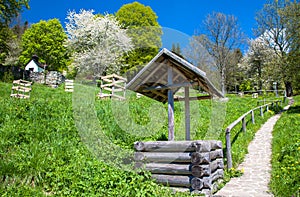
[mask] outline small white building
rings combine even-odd
[[[39,64],[38,58],[39,57],[35,55],[31,57],[33,58],[26,64],[25,69],[26,70],[27,70],[38,73],[43,72],[44,72],[44,69],[42,64],[40,62]]]

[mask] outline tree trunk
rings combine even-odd
[[[285,84],[286,91],[286,95],[287,97],[291,97],[293,95],[293,91],[291,82],[290,81],[286,81]]]
[[[221,67],[221,90],[223,95],[225,95],[226,88],[225,90],[226,87],[225,86],[225,79],[226,81],[225,74],[225,66]]]

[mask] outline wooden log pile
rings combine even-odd
[[[65,82],[65,91],[68,92],[73,92],[74,90],[74,80],[72,80],[66,79]]]
[[[224,172],[223,154],[221,141],[213,140],[199,140],[197,141],[167,141],[145,142],[135,142],[134,147],[136,151],[135,154],[135,167],[138,169],[144,169],[150,171],[153,177],[157,182],[167,186],[181,190],[184,188],[187,190],[201,194],[210,195],[212,192],[214,184],[219,179],[223,178]]]
[[[125,98],[125,91],[126,81],[128,81],[124,78],[115,74],[111,74],[113,75],[101,76],[100,78],[101,82],[100,87],[100,91],[98,95],[97,93],[97,97],[100,99],[111,98],[115,98],[120,100],[124,100]]]
[[[23,80],[19,79],[21,80],[14,80],[13,83],[11,91],[11,97],[22,98],[29,99],[30,97],[30,93],[32,89],[31,86],[32,86],[32,82],[26,81],[27,80]]]

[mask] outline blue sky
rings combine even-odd
[[[191,36],[201,29],[202,22],[208,14],[214,11],[233,15],[238,18],[238,21],[242,29],[246,34],[249,37],[253,38],[252,29],[255,28],[255,13],[263,7],[265,0],[188,0],[184,1],[180,0],[139,0],[138,2],[151,7],[153,11],[157,14],[159,23],[164,29],[167,37],[170,37],[171,42],[177,42],[176,39],[183,40]],[[65,19],[69,10],[74,10],[78,12],[81,8],[86,9],[91,9],[95,10],[95,13],[115,13],[124,4],[131,3],[135,0],[56,0],[29,0],[30,10],[25,10],[22,14],[22,20],[31,23],[36,23],[42,20],[57,18],[61,21],[62,25],[65,26]]]

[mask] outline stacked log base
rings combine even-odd
[[[134,146],[136,151],[135,154],[135,167],[147,170],[151,172],[153,177],[157,182],[180,191],[183,189],[202,194],[210,195],[213,189],[213,186],[216,181],[223,178],[224,172],[223,154],[221,141],[213,140],[203,141],[197,140],[199,141],[167,141],[145,142],[135,142]]]

